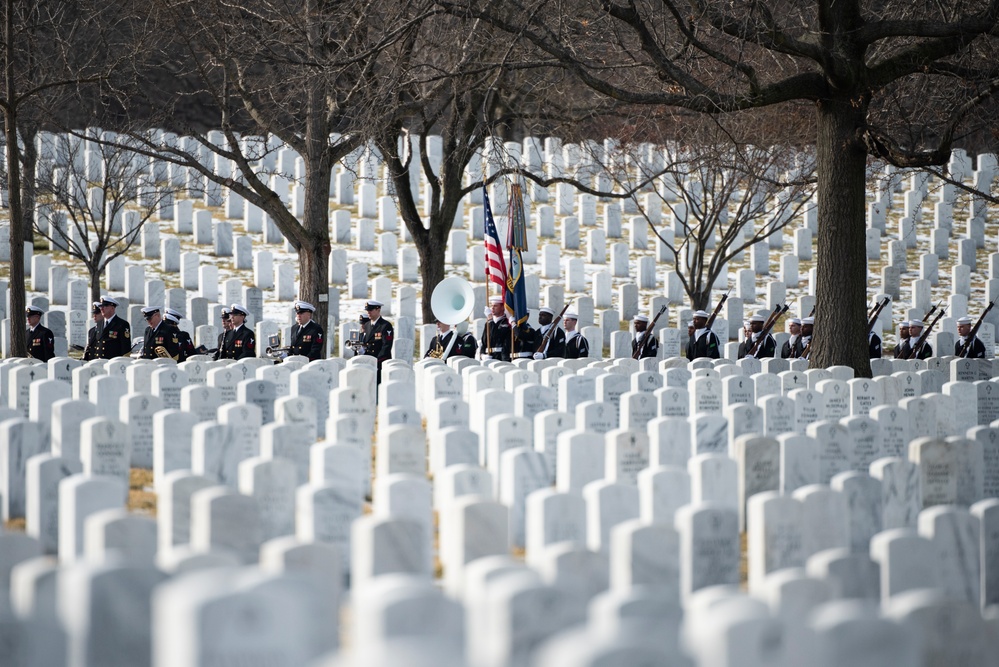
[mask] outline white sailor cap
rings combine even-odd
[[[546,313],[550,315],[554,316],[555,314],[554,310],[548,307],[542,307],[539,309],[539,313]]]
[[[155,307],[149,306],[151,307],[145,307],[141,309],[141,311],[144,317],[148,317],[155,313],[160,312],[160,307]]]
[[[762,315],[758,314],[755,314],[750,317],[750,321],[753,322],[758,322],[765,323],[766,321],[766,317]]]
[[[913,320],[909,322],[909,327],[914,327],[921,328],[925,326],[923,322],[919,320]]]
[[[900,323],[900,327],[908,327],[911,325],[910,321],[903,321]]]
[[[375,300],[367,300],[365,304],[365,310],[370,310],[380,308],[384,305],[382,302]]]
[[[814,318],[812,317],[805,317],[807,318],[802,318],[801,323],[803,325],[813,325],[814,323]]]
[[[489,301],[490,305],[498,304],[502,304],[504,303],[504,299],[500,296],[492,296],[494,297],[490,297]]]
[[[689,327],[693,327],[695,326],[693,320],[691,320],[687,322],[687,326]]]
[[[647,323],[649,322],[649,318],[647,316],[643,315],[636,315],[634,318],[634,322],[642,322]]]
[[[230,315],[241,315],[245,317],[249,315],[248,311],[240,304],[235,303],[230,305]]]
[[[169,307],[165,309],[165,314],[176,321],[178,321],[184,317],[179,311]]]
[[[577,322],[579,318],[578,313],[577,313],[573,311],[567,311],[565,315],[564,314],[564,319],[568,319],[577,320]]]
[[[798,318],[790,318],[788,322],[790,323],[788,324],[795,324],[800,325],[802,322],[802,320]]]
[[[957,319],[956,324],[960,326],[961,325],[968,325],[972,324],[972,320],[970,316],[965,316]]]
[[[44,311],[39,307],[32,305],[26,306],[26,315],[30,316],[34,314],[40,315],[44,315]]]
[[[180,317],[172,312],[168,308],[164,314],[164,319],[179,325]]]
[[[702,310],[696,310],[692,315],[693,318],[701,318],[708,319],[710,316],[706,311]]]
[[[109,296],[105,295],[101,296],[100,305],[103,306],[111,306],[116,307],[120,304],[117,300]]]
[[[751,321],[747,319],[743,321],[743,326],[745,327],[749,327],[751,323]]]
[[[315,312],[315,306],[310,303],[300,300],[294,302],[294,307],[297,312],[304,312],[306,311],[311,312]]]

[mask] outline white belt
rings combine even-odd
[[[504,348],[501,346],[499,347],[493,347],[488,349],[489,354],[490,353],[498,353],[502,352]]]
[[[515,358],[533,358],[534,353],[530,352],[519,352],[512,355]]]

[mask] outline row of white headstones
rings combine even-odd
[[[5,520],[25,516],[27,533],[0,534],[5,635],[38,665],[199,665],[266,655],[272,664],[303,664],[337,649],[340,605],[352,611],[340,664],[385,664],[388,659],[458,665],[597,664],[610,652],[617,664],[781,665],[814,664],[987,664],[999,638],[999,423],[991,363],[974,360],[899,362],[894,374],[858,380],[845,368],[764,373],[760,362],[647,360],[490,362],[387,361],[378,386],[372,359],[194,362],[111,360],[77,366],[64,358],[42,365],[19,359],[0,363],[8,408],[0,417],[0,491]],[[124,510],[131,467],[153,467],[157,519]],[[748,594],[740,590],[740,530],[747,530]],[[375,440],[372,514],[363,514]],[[444,569],[440,587],[434,586],[434,554]]]

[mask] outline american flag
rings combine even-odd
[[[501,245],[490,206],[488,194],[483,186],[484,210],[484,225],[485,253],[487,281],[498,284],[505,293],[507,282],[507,273]]]

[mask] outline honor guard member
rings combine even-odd
[[[654,337],[653,332],[647,331],[649,319],[646,315],[636,315],[633,321],[634,324],[635,334],[632,344],[632,357],[634,358],[640,348],[641,352],[638,358],[655,358],[658,354],[658,342]]]
[[[170,308],[165,308],[164,319],[167,325],[173,329],[177,336],[179,343],[179,353],[177,359],[178,362],[183,362],[196,353],[193,342],[188,333],[179,327],[180,322],[183,318],[180,312]]]
[[[737,353],[737,358],[741,359],[747,355],[749,348],[752,333],[750,320],[746,319],[743,323],[743,340],[739,343]]]
[[[223,308],[221,312],[221,321],[222,331],[217,338],[217,345],[213,355],[213,359],[216,360],[222,359],[223,350],[227,336],[232,329],[232,324],[229,308]]]
[[[445,361],[453,357],[462,356],[473,358],[477,347],[473,336],[469,334],[462,334],[446,323],[438,322],[437,327],[437,334],[431,341],[424,358],[437,358]]]
[[[564,317],[565,328],[566,332],[565,355],[568,359],[588,358],[589,348],[587,339],[577,330],[578,320],[578,313],[569,310]]]
[[[392,358],[392,350],[394,339],[394,330],[392,324],[381,316],[382,303],[375,300],[367,300],[364,310],[369,314],[370,322],[368,331],[362,342],[364,346],[364,354],[376,357],[377,361],[377,380],[380,384],[382,363],[387,360]]]
[[[142,350],[139,357],[143,359],[170,358],[177,360],[179,352],[179,341],[174,330],[164,320],[160,309],[156,307],[147,307],[142,309],[142,314],[147,323],[144,334]]]
[[[971,335],[972,321],[970,317],[965,316],[957,319],[957,328],[959,337],[955,344],[955,355],[960,356],[965,345]],[[976,336],[971,337],[971,342],[969,350],[964,358],[985,358],[986,354],[985,344]]]
[[[132,343],[130,333],[130,325],[120,317],[116,315],[117,301],[109,296],[102,296],[99,303],[104,323],[97,342],[97,358],[110,359],[122,356],[128,356],[131,352]]]
[[[550,308],[546,307],[542,307],[539,312],[539,345],[554,325],[555,327],[544,349],[539,351],[544,354],[544,358],[564,358],[566,355],[566,335],[564,331],[553,323],[555,312]]]
[[[541,343],[541,337],[539,331],[531,327],[527,321],[513,328],[514,334],[514,349],[510,359],[541,359],[545,358],[543,352],[536,352]]]
[[[468,321],[463,321],[453,328],[459,338],[456,345],[461,345],[461,352],[463,356],[474,359],[478,349],[478,343],[472,333],[468,329]]]
[[[29,306],[25,309],[28,328],[26,332],[29,356],[44,362],[55,357],[54,333],[49,329],[40,323],[41,318],[44,313],[41,309],[34,306]]]
[[[88,342],[83,355],[83,360],[87,361],[98,358],[97,353],[99,336],[102,329],[104,321],[100,306],[100,302],[92,302],[92,315],[95,326],[88,329]]]
[[[511,334],[511,328],[505,312],[505,305],[502,297],[497,296],[490,299],[490,305],[487,314],[488,319],[483,336],[483,342],[481,351],[482,359],[496,359],[510,362],[511,356],[510,342]]]
[[[693,318],[694,333],[689,337],[687,348],[687,357],[689,361],[698,358],[720,358],[720,346],[717,336],[707,327],[708,313],[702,310],[694,311]]]
[[[801,320],[797,318],[790,318],[788,328],[790,336],[788,340],[783,343],[781,350],[781,358],[799,358],[803,347],[801,343]]]
[[[872,330],[869,333],[869,358],[882,358],[882,341],[879,335]]]
[[[933,355],[933,350],[928,340],[924,343],[917,356],[911,356],[915,345],[917,344],[925,324],[919,320],[912,320],[909,324],[910,338],[905,341],[905,348],[902,353],[902,358],[925,359]]]
[[[745,356],[749,356],[757,342],[763,335],[763,330],[767,317],[757,314],[750,317],[750,336],[745,342]],[[776,352],[776,341],[773,336],[767,333],[752,356],[756,358],[770,358],[775,356]]]
[[[324,358],[325,348],[325,341],[323,328],[313,320],[315,306],[307,302],[299,300],[295,302],[296,324],[292,326],[290,336],[289,355],[300,355],[308,357],[310,361],[318,360]]]
[[[895,347],[893,351],[893,357],[896,358],[906,359],[912,351],[911,342],[910,321],[902,321],[900,325],[899,338],[899,343]]]
[[[254,332],[245,325],[245,320],[249,313],[241,304],[231,304],[230,309],[230,316],[232,323],[232,329],[227,335],[221,359],[235,359],[252,358],[256,356]]]
[[[802,349],[797,358],[807,358],[807,356],[810,352],[810,345],[812,341],[814,322],[814,317],[808,317],[801,320],[801,343]]]

